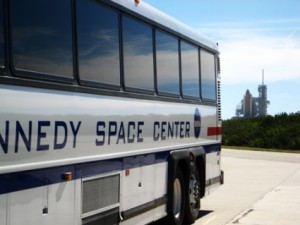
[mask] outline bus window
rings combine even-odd
[[[125,86],[127,87],[136,88],[144,90],[153,91],[154,89],[154,80],[153,57],[153,46],[152,31],[151,27],[126,16],[123,16],[123,43],[124,65],[124,72]]]
[[[3,0],[0,0],[0,68],[4,67],[5,62],[4,57],[4,20],[3,16],[4,16],[3,4]]]
[[[79,68],[80,79],[86,81],[91,81],[104,84],[116,85],[120,85],[119,39],[118,22],[118,16],[117,12],[103,6],[96,1],[91,1],[79,0],[77,3],[77,14],[78,34]]]
[[[182,41],[181,44],[181,56],[182,78],[182,88],[183,96],[186,97],[192,97],[199,98],[200,94],[199,90],[200,86],[199,75],[199,63],[198,48]]]
[[[201,79],[202,89],[201,87],[202,93],[202,98],[205,99],[212,100],[216,100],[216,84],[215,65],[215,59],[214,55],[206,51],[202,50],[200,51],[201,65]]]
[[[179,95],[179,60],[178,41],[177,39],[163,32],[156,31],[156,52],[157,74],[157,84],[159,93],[166,93],[175,94]]]
[[[44,1],[36,0],[11,0],[11,7],[12,31],[13,53],[13,62],[15,69],[30,72],[35,72],[39,73],[57,75],[69,78],[73,76],[72,37],[71,8],[71,0],[42,0]],[[34,75],[37,77],[40,75]]]

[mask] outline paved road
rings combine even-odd
[[[196,221],[194,225],[286,225],[300,225],[300,154],[272,153],[232,150],[226,149],[222,151],[222,168],[225,172],[225,184],[209,196],[205,198],[201,201],[202,206],[199,214],[200,218]]]

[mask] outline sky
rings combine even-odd
[[[236,106],[240,103],[247,89],[250,91],[253,97],[258,97],[258,87],[262,82],[262,72],[264,69],[264,82],[267,86],[268,90],[268,99],[270,103],[267,110],[269,115],[276,115],[284,112],[289,113],[294,113],[300,111],[300,0],[188,0],[142,0],[186,24],[205,36],[219,44],[221,62],[222,102],[222,119],[229,119],[235,115]]]

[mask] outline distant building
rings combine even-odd
[[[243,98],[236,108],[236,117],[243,117],[248,118],[252,117],[265,116],[267,115],[267,107],[269,103],[270,105],[270,101],[267,100],[267,85],[264,84],[264,75],[263,73],[262,80],[262,84],[258,86],[259,97],[252,97],[252,95],[249,90],[247,90]]]

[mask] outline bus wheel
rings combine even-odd
[[[175,178],[173,182],[173,197],[172,214],[171,212],[168,216],[168,224],[181,225],[183,221],[184,217],[185,207],[185,186],[184,177],[181,170],[178,168],[176,172],[176,174]]]
[[[189,224],[193,223],[197,219],[200,207],[200,200],[201,196],[200,191],[201,187],[200,182],[200,178],[199,173],[197,169],[193,169],[190,173],[186,180],[186,185],[187,189],[186,196],[186,203],[185,222]]]

